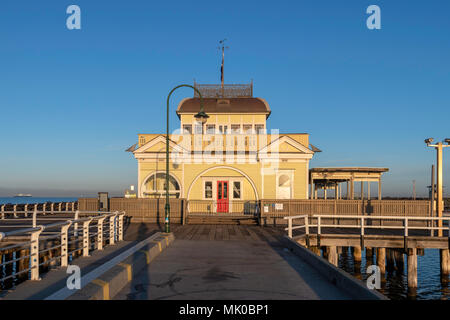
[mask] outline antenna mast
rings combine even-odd
[[[225,43],[226,39],[224,39],[220,41],[219,40],[220,46],[217,48],[222,51],[222,55],[221,72],[221,84],[222,98],[224,95],[224,53],[225,49],[227,49],[230,47],[225,46]]]

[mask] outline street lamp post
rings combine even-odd
[[[448,144],[444,146],[443,142],[439,142],[436,144],[432,144],[434,138],[429,138],[424,141],[430,147],[434,147],[437,152],[437,177],[436,186],[437,192],[436,217],[442,217],[443,213],[443,208],[442,204],[443,200],[443,172],[442,165],[443,167],[442,159],[443,161],[443,156],[442,152],[444,147],[450,147],[450,139],[443,140]],[[438,227],[442,228],[443,224],[441,219],[438,222]],[[438,236],[442,236],[442,230],[438,230]],[[433,193],[434,191],[434,186],[431,186]]]
[[[188,87],[192,88],[196,92],[197,92],[200,98],[200,112],[195,115],[194,117],[199,120],[202,124],[206,122],[207,118],[209,117],[204,111],[203,98],[199,90],[193,86],[187,84],[183,84],[177,86],[171,90],[167,98],[167,119],[166,142],[166,187],[165,185],[166,192],[165,215],[165,232],[170,234],[170,214],[169,191],[169,103],[170,97],[175,90],[181,87]]]

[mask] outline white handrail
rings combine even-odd
[[[60,260],[60,266],[67,268],[69,253],[77,251],[81,249],[83,257],[89,256],[90,244],[90,238],[94,237],[97,242],[97,250],[103,250],[103,221],[109,217],[109,245],[114,245],[115,243],[123,240],[123,218],[126,212],[102,212],[98,215],[80,218],[75,214],[76,219],[69,219],[45,225],[36,225],[37,219],[37,210],[34,210],[32,219],[34,227],[30,227],[22,226],[22,228],[10,231],[0,232],[0,241],[12,236],[24,234],[30,234],[30,241],[17,243],[0,248],[0,252],[5,250],[20,249],[29,249],[31,254],[18,258],[0,263],[0,268],[5,265],[15,263],[21,260],[29,258],[30,262],[29,268],[19,271],[15,271],[10,275],[0,277],[0,282],[26,272],[31,272],[30,280],[40,280],[39,273],[39,266],[47,262],[39,263],[39,257],[41,253],[60,248],[61,252],[59,256],[54,257],[49,261]],[[69,241],[69,235],[68,231],[71,226],[75,227],[77,223],[82,223],[83,227],[81,243],[81,248],[78,244],[71,252],[69,252],[68,243],[76,243],[80,241],[76,232],[73,240]],[[60,244],[55,246],[44,248],[39,247],[40,240],[51,239],[60,238]],[[95,233],[91,230],[90,223],[96,220],[98,232]],[[59,232],[48,231],[54,228],[60,228]],[[12,227],[10,224],[5,226]]]
[[[311,216],[307,215],[297,215],[295,216],[287,216],[283,218],[288,220],[288,227],[284,229],[288,231],[288,236],[292,239],[292,230],[304,228],[306,235],[309,236],[309,227],[317,227],[317,235],[321,235],[323,227],[333,228],[360,228],[360,236],[365,237],[365,229],[403,229],[405,238],[409,237],[409,230],[430,230],[432,235],[432,230],[449,230],[449,244],[450,242],[450,217],[426,217],[404,216],[390,216],[346,215],[315,215]],[[427,227],[415,226],[410,226],[409,222],[410,220],[421,221],[434,221],[445,220],[449,221],[448,227],[438,227],[431,226]],[[359,225],[326,224],[321,223],[322,218],[345,219],[359,219]],[[400,220],[404,222],[402,226],[384,226],[382,225],[378,226],[368,225],[364,222],[368,220]],[[304,224],[302,225],[293,226],[292,221],[295,219],[304,219]],[[317,224],[309,224],[309,218],[317,218]]]

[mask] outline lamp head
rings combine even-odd
[[[447,138],[443,140],[446,142],[449,146],[450,144],[450,138]]]
[[[432,138],[428,138],[424,140],[426,141],[425,142],[427,145],[433,142],[434,139]]]
[[[202,123],[206,123],[206,122],[209,117],[209,115],[208,115],[203,111],[201,111],[195,115],[194,116],[197,120],[198,121]]]

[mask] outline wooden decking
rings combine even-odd
[[[182,226],[178,225],[172,230],[174,232],[177,239],[194,240],[200,240],[237,241],[255,241],[276,242],[286,233],[282,228],[251,226],[227,225],[186,225]]]

